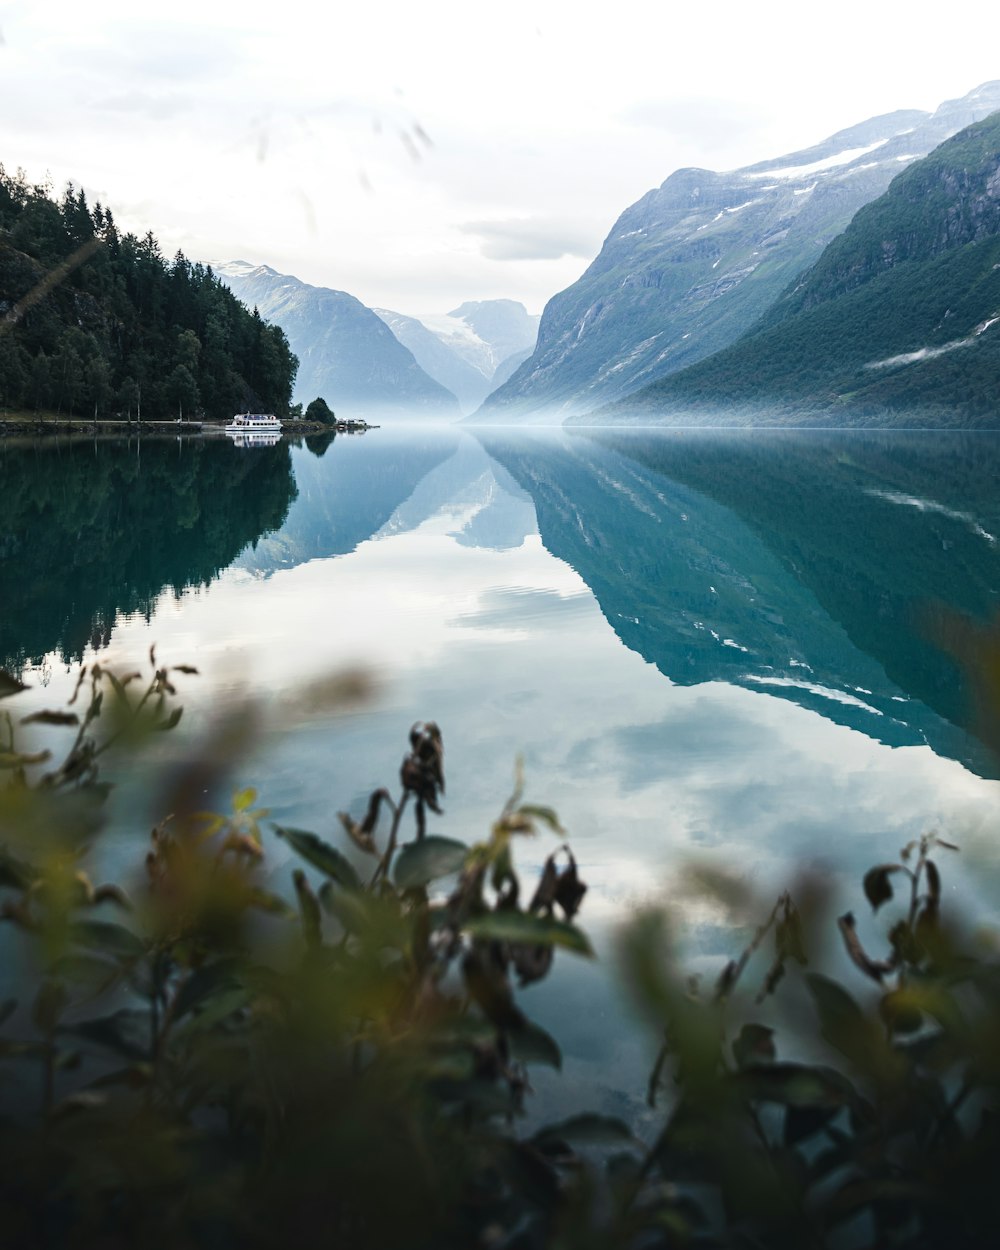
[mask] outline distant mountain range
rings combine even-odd
[[[501,299],[465,303],[447,315],[422,320],[384,309],[371,309],[346,292],[311,285],[265,266],[240,260],[213,262],[213,270],[248,307],[256,306],[264,319],[282,327],[300,363],[293,398],[305,404],[322,395],[335,410],[363,417],[425,416],[452,419],[472,410],[530,354],[536,339],[539,318],[530,316],[521,303]]]
[[[455,396],[421,369],[412,355],[372,311],[347,292],[315,287],[263,265],[236,261],[213,263],[213,269],[241,301],[283,329],[300,363],[293,398],[306,404],[320,395],[340,414],[367,418],[422,415],[454,419],[460,414]]]
[[[529,315],[522,304],[513,300],[498,299],[465,303],[445,316],[429,316],[419,319],[382,308],[372,309],[390,328],[401,343],[408,348],[423,370],[455,395],[464,411],[471,412],[479,406],[492,389],[504,382],[531,353],[537,338],[539,317]]]
[[[728,346],[751,328],[843,232],[859,209],[882,196],[894,178],[959,131],[1000,109],[1000,82],[990,82],[929,114],[911,109],[875,118],[836,134],[813,147],[724,174],[700,169],[680,169],[621,215],[584,277],[551,300],[543,313],[535,352],[488,398],[474,419],[492,421],[520,420],[546,409],[560,419],[621,399]]]
[[[1000,376],[1000,113],[963,130],[898,177],[883,196],[861,210],[843,233],[741,340],[697,365],[658,382],[608,411],[609,416],[678,423],[873,424],[997,426]]]

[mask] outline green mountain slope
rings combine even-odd
[[[730,347],[604,411],[611,416],[679,424],[863,424],[997,426],[1000,383],[1000,113],[963,130],[896,178],[883,196],[859,211],[843,234],[826,248],[819,261],[788,289],[748,334]]]
[[[489,397],[475,419],[497,423],[547,411],[560,417],[617,401],[724,348],[746,333],[798,276],[815,263],[860,208],[882,195],[897,175],[956,133],[1000,108],[1000,84],[993,81],[929,114],[908,110],[874,118],[833,135],[814,147],[723,174],[703,169],[680,169],[623,213],[605,241],[600,254],[576,283],[551,299],[543,314],[536,350],[524,365]]]

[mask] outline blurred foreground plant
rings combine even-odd
[[[19,751],[14,717],[3,715],[10,782],[0,794],[0,880],[7,966],[20,965],[14,996],[2,1006],[3,1118],[0,1122],[0,1217],[5,1245],[264,1245],[290,1237],[299,1243],[374,1246],[470,1245],[516,1227],[544,1240],[560,1198],[560,1171],[574,1160],[567,1138],[601,1131],[629,1138],[624,1125],[594,1117],[522,1141],[512,1127],[523,1106],[529,1064],[561,1065],[559,1046],[516,1003],[514,988],[546,977],[556,947],[590,956],[587,938],[572,922],[586,889],[567,845],[550,854],[534,890],[524,898],[513,855],[514,841],[544,826],[561,833],[554,812],[522,802],[520,783],[484,841],[470,845],[426,832],[426,812],[438,812],[444,785],[442,736],[433,722],[413,726],[397,799],[378,789],[360,820],[341,812],[351,855],[309,831],[277,827],[275,833],[300,861],[288,898],[270,888],[264,819],[252,788],[236,793],[226,816],[194,810],[194,801],[232,762],[203,755],[172,776],[138,889],[92,885],[85,870],[108,791],[97,769],[107,750],[178,723],[173,675],[194,670],[157,668],[153,652],[149,681],[91,666],[76,687],[90,691],[86,711],[42,712],[21,719],[76,733],[61,765],[43,773],[51,753]],[[416,836],[403,842],[403,816],[412,804]],[[4,673],[0,696],[19,695],[21,684]]]
[[[14,996],[0,1006],[0,1221],[4,1246],[260,1247],[282,1243],[395,1250],[651,1250],[655,1247],[972,1247],[993,1243],[993,1176],[1000,1158],[1000,966],[996,950],[972,943],[943,911],[939,854],[955,848],[931,833],[865,874],[863,890],[874,912],[895,909],[882,949],[870,954],[851,912],[833,924],[828,886],[805,879],[763,911],[745,949],[705,991],[685,973],[676,936],[664,912],[636,916],[622,934],[622,975],[663,1040],[648,1087],[663,1127],[644,1145],[619,1120],[589,1113],[528,1133],[520,1125],[532,1063],[560,1067],[558,1042],[526,1017],[515,989],[547,977],[557,948],[587,956],[592,948],[574,921],[586,890],[568,845],[550,853],[530,891],[514,867],[515,844],[541,827],[563,834],[552,810],[524,803],[520,782],[484,840],[470,844],[427,832],[445,789],[443,736],[432,721],[413,726],[396,796],[376,789],[361,814],[339,813],[344,849],[308,830],[269,826],[252,788],[235,793],[227,815],[197,810],[246,743],[243,729],[217,730],[211,750],[171,774],[138,886],[94,885],[85,872],[109,790],[98,771],[106,754],[177,725],[174,677],[191,669],[158,667],[151,652],[149,677],[115,675],[96,665],[80,673],[86,711],[42,712],[22,719],[73,737],[60,765],[46,751],[20,751],[14,717],[0,713],[1,761],[11,780],[0,791],[0,941]],[[702,872],[697,888],[746,917],[749,900],[741,883]],[[838,932],[858,991],[825,974],[825,934]],[[267,861],[281,848],[300,861],[283,893]],[[0,673],[0,699],[20,695],[20,682]]]
[[[785,892],[754,934],[743,956],[727,964],[708,992],[682,976],[673,936],[663,914],[649,913],[629,927],[623,943],[623,967],[646,1013],[664,1023],[664,1038],[648,1095],[667,1094],[666,1122],[639,1171],[639,1190],[670,1184],[684,1188],[692,1221],[710,1245],[965,1247],[992,1245],[997,1204],[993,1178],[1000,1160],[1000,968],[996,952],[968,940],[956,920],[941,915],[941,876],[934,853],[958,848],[932,832],[903,847],[899,862],[878,865],[864,874],[863,889],[872,910],[896,904],[883,951],[873,956],[862,944],[853,912],[836,920],[843,949],[860,976],[856,991],[821,971],[830,924],[830,886],[818,880],[802,881],[798,907]],[[772,952],[759,987],[748,991],[743,983],[750,959],[770,941]],[[701,884],[730,905],[744,901],[739,882],[718,878]],[[895,898],[894,881],[905,885],[902,901]]]

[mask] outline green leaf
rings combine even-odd
[[[869,1021],[857,1003],[847,991],[834,981],[818,973],[812,973],[805,978],[817,1009],[823,1037],[833,1046],[848,1058],[863,1066],[873,1057],[873,1048],[878,1045],[878,1038]]]
[[[4,669],[0,669],[0,698],[9,697],[29,688]]]
[[[257,791],[252,786],[239,791],[234,792],[232,803],[234,812],[241,812],[249,810],[257,799]]]
[[[422,839],[406,844],[401,849],[395,863],[394,878],[396,885],[401,889],[410,889],[425,885],[431,881],[457,872],[464,864],[469,848],[459,841],[439,836],[430,835]]]
[[[489,912],[470,919],[464,927],[468,933],[474,937],[531,945],[552,945],[564,948],[586,956],[593,956],[593,950],[587,936],[574,925],[554,918],[510,910]]]
[[[936,904],[940,901],[941,893],[941,884],[939,871],[932,860],[926,859],[925,866],[929,895],[932,902]]]
[[[247,895],[250,906],[271,915],[289,918],[294,916],[295,912],[284,899],[272,892],[257,888],[252,888]]]
[[[902,870],[902,866],[897,864],[883,864],[872,868],[865,875],[863,881],[864,893],[875,912],[882,904],[892,899],[893,895],[893,890],[889,879],[891,874]]]
[[[113,1050],[127,1058],[141,1060],[148,1058],[151,1047],[150,1017],[148,1012],[130,1009],[123,1009],[111,1015],[78,1023],[60,1031],[84,1038]]]
[[[234,974],[239,963],[234,959],[227,959],[199,968],[188,976],[177,991],[172,1007],[173,1017],[178,1020],[221,992],[227,992],[239,986]]]
[[[744,1095],[754,1100],[776,1103],[788,1107],[834,1108],[851,1105],[858,1100],[851,1084],[833,1069],[790,1063],[776,1063],[749,1067],[733,1075],[732,1081]]]
[[[275,827],[275,832],[288,843],[297,854],[312,866],[345,888],[355,890],[360,889],[361,885],[357,872],[344,855],[311,832],[283,827]]]
[[[176,727],[182,717],[183,711],[183,707],[177,707],[162,721],[158,722],[153,725],[153,729],[160,731],[169,731]]]
[[[41,982],[32,1007],[32,1019],[36,1027],[43,1033],[48,1033],[56,1027],[69,1001],[69,997],[65,988],[60,982],[46,979]]]
[[[22,718],[20,723],[23,725],[35,723],[60,726],[74,726],[79,724],[79,717],[74,713],[46,710],[42,710]]]
[[[806,981],[824,1026],[830,1024],[840,1026],[854,1027],[864,1022],[864,1013],[850,994],[834,981],[818,973],[811,973],[806,976]]]
[[[228,987],[220,988],[204,998],[197,1013],[191,1014],[180,1028],[183,1033],[188,1036],[211,1029],[238,1011],[242,1011],[251,1001],[251,991],[245,986],[234,983]]]
[[[84,920],[72,925],[71,936],[74,942],[88,949],[106,952],[116,957],[129,960],[143,958],[146,952],[144,942],[132,932],[123,926],[112,922],[89,920]]]
[[[564,832],[554,809],[548,806],[536,805],[522,805],[518,810],[519,814],[542,822],[549,826],[553,832],[560,834]]]
[[[549,1033],[534,1023],[526,1021],[522,1027],[512,1030],[509,1035],[510,1050],[513,1057],[523,1063],[543,1064],[561,1071],[562,1066],[562,1055],[559,1046]]]
[[[325,911],[336,918],[346,931],[360,934],[369,924],[368,905],[369,897],[359,892],[347,892],[334,890],[329,880],[319,889],[318,896],[320,904]]]
[[[24,753],[4,751],[0,751],[0,769],[16,769],[26,766],[44,763],[51,759],[51,753],[48,749],[34,753]]]
[[[62,981],[67,982],[89,994],[99,993],[123,975],[120,965],[95,955],[86,954],[64,955],[52,964],[52,973]]]
[[[42,875],[36,867],[26,861],[20,860],[13,856],[4,848],[0,846],[0,885],[15,889],[26,890]]]
[[[744,1068],[762,1063],[774,1062],[776,1055],[772,1028],[755,1023],[749,1022],[743,1025],[739,1034],[732,1044],[733,1055],[738,1067]]]
[[[611,1145],[636,1142],[627,1124],[618,1118],[591,1113],[584,1113],[545,1127],[533,1136],[532,1141],[539,1145],[560,1141],[584,1145]]]

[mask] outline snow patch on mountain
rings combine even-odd
[[[487,343],[464,319],[455,318],[449,314],[418,314],[417,319],[429,330],[436,335],[469,364],[475,368],[487,379],[491,378],[499,361],[491,344]]]
[[[849,149],[807,164],[767,170],[762,172],[751,172],[743,175],[749,179],[777,178],[786,179],[797,179],[845,165],[883,146],[888,142],[888,138],[883,138],[865,146]]]

